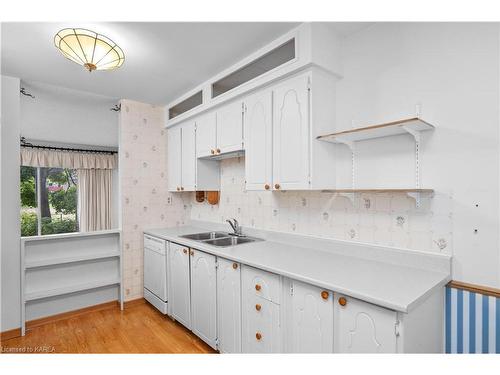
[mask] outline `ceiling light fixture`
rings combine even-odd
[[[67,28],[59,31],[54,38],[54,44],[65,57],[74,62],[85,67],[90,72],[97,70],[111,70],[120,67],[124,61],[124,54],[121,48],[115,43],[108,38],[100,34],[86,29]]]

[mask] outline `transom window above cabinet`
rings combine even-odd
[[[296,55],[296,51],[295,38],[292,38],[286,42],[254,60],[241,68],[229,74],[218,80],[211,85],[212,89],[212,99],[224,93],[242,85],[247,82],[264,74],[294,59]]]

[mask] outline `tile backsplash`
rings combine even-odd
[[[186,224],[189,220],[190,196],[169,193],[167,189],[166,134],[164,127],[164,113],[163,108],[123,99],[120,117],[120,181],[122,214],[123,266],[123,276],[125,300],[129,300],[142,297],[143,293],[143,230],[155,227],[169,227]]]
[[[352,196],[314,191],[257,192],[245,190],[244,157],[221,161],[221,195],[219,204],[214,206],[204,203],[198,203],[191,197],[191,219],[221,223],[230,218],[237,218],[243,226],[278,231],[305,234],[328,238],[348,240],[450,254],[452,253],[453,211],[451,195],[437,192],[433,198],[422,196],[420,207],[416,209],[415,200],[403,193],[356,194]]]

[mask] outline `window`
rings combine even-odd
[[[21,236],[29,236],[76,232],[78,231],[77,208],[77,189],[78,183],[76,170],[72,169],[54,168],[40,168],[21,166],[20,196],[21,200]]]
[[[181,102],[170,108],[169,109],[169,119],[172,119],[202,104],[203,100],[202,95],[202,91],[198,91],[198,92],[189,97]]]
[[[224,77],[220,79],[212,84],[212,98],[214,98],[268,72],[294,59],[295,57],[295,40],[293,37],[292,39],[254,60],[248,64]]]

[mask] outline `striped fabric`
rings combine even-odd
[[[500,298],[480,294],[464,290],[446,287],[446,349],[446,353],[500,353]]]

